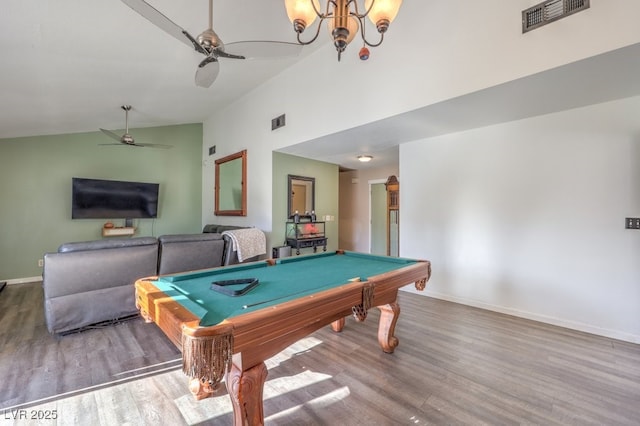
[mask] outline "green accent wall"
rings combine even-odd
[[[315,210],[320,222],[325,215],[333,216],[334,220],[325,223],[325,232],[328,238],[327,251],[333,251],[338,249],[338,235],[339,177],[339,169],[338,165],[299,157],[281,153],[275,151],[272,156],[273,166],[273,196],[272,215],[273,219],[271,243],[274,247],[283,245],[285,238],[285,226],[287,219],[287,198],[288,174],[315,178]],[[301,254],[313,253],[313,249],[301,249]],[[271,252],[267,253],[270,258]]]
[[[27,278],[41,275],[42,271],[38,264],[44,253],[56,251],[59,245],[66,242],[102,239],[101,231],[106,219],[71,219],[71,177],[79,177],[160,183],[158,219],[134,219],[135,236],[157,236],[165,234],[201,232],[202,176],[202,124],[181,125],[129,130],[138,143],[155,143],[172,145],[173,149],[159,149],[118,146],[99,146],[113,141],[100,132],[17,138],[0,140],[0,280]],[[124,226],[124,219],[114,219],[115,226]]]

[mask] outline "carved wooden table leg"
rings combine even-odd
[[[393,353],[399,342],[397,338],[394,335],[395,328],[400,312],[400,307],[397,301],[389,304],[378,306],[381,315],[380,316],[378,334],[378,340],[384,352],[389,353]]]
[[[332,330],[336,332],[341,332],[343,329],[345,325],[345,319],[344,317],[342,318],[337,320],[331,323]]]
[[[242,372],[234,363],[227,375],[226,385],[233,405],[234,417],[234,425],[238,426],[245,425],[255,426],[264,425],[263,396],[263,388],[268,373],[265,363],[263,362]]]

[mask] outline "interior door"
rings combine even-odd
[[[370,186],[371,193],[370,198],[370,215],[371,219],[370,228],[370,233],[371,237],[370,242],[370,254],[386,255],[387,250],[386,211],[386,188],[384,183],[371,183]]]

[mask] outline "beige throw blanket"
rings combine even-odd
[[[241,262],[252,257],[266,253],[266,238],[264,232],[256,228],[243,228],[241,229],[228,230],[221,233],[224,235],[228,235],[232,242],[232,247],[237,253],[238,261]]]

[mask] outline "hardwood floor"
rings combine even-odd
[[[344,332],[336,334],[327,327],[294,344],[267,362],[269,373],[264,393],[265,422],[270,425],[332,425],[521,424],[640,425],[640,346],[412,294],[400,292],[402,313],[395,333],[401,342],[394,354],[384,354],[377,345],[376,335],[378,312],[373,308],[364,324],[348,319]],[[137,319],[62,337],[49,336],[45,328],[40,283],[9,286],[0,294],[0,424],[34,424],[32,420],[13,420],[17,416],[56,415],[56,420],[39,420],[40,425],[87,425],[158,424],[223,425],[232,424],[231,403],[223,388],[215,398],[195,402],[187,388],[187,380],[180,370],[180,354],[155,326]]]

